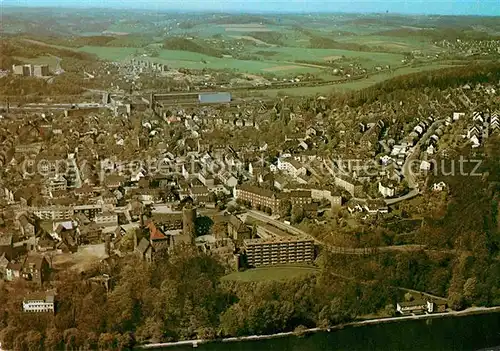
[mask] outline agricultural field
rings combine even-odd
[[[222,278],[223,280],[234,281],[253,282],[257,281],[282,280],[288,280],[310,274],[315,274],[319,271],[316,267],[301,265],[284,265],[280,266],[264,267],[259,268],[249,269],[244,271],[231,273]]]
[[[358,60],[361,64],[367,68],[371,68],[377,66],[383,66],[387,65],[394,66],[400,65],[404,56],[399,54],[372,52],[365,52],[344,50],[332,49],[317,49],[307,48],[285,47],[276,47],[274,48],[259,48],[252,52],[256,54],[263,52],[268,52],[273,54],[268,57],[274,60],[287,62],[292,61],[307,61],[324,62],[340,60],[343,58]]]
[[[363,88],[397,75],[445,67],[445,59],[455,59],[446,55],[444,49],[433,44],[441,37],[451,38],[462,33],[453,19],[437,19],[430,17],[387,15],[352,15],[346,14],[276,15],[180,14],[138,13],[133,21],[125,12],[95,14],[99,23],[91,27],[102,30],[89,32],[89,27],[83,22],[67,21],[73,33],[80,28],[80,35],[59,36],[42,33],[21,36],[29,43],[93,54],[99,59],[120,62],[136,57],[153,62],[162,63],[173,69],[208,70],[221,70],[283,80],[299,79],[340,80],[363,76],[363,79],[326,86],[295,87],[286,89],[289,94],[327,94],[333,91],[343,91]],[[500,32],[500,27],[496,22],[487,20],[481,27],[476,29],[474,19],[460,18],[467,23],[464,35]],[[283,91],[278,88],[254,93],[273,96]],[[46,56],[21,62],[50,61]],[[15,26],[16,22],[8,21],[9,26]],[[29,17],[34,14],[22,14]]]
[[[311,73],[319,72],[321,68],[297,64],[296,65],[284,64],[279,61],[262,61],[240,60],[232,58],[219,58],[192,52],[176,50],[167,50],[163,49],[158,52],[158,57],[148,57],[151,62],[164,63],[170,67],[178,69],[181,68],[200,70],[204,68],[218,70],[227,69],[254,74],[273,73],[277,75],[283,75]],[[84,52],[94,54],[103,59],[113,61],[123,61],[131,58],[136,54],[141,54],[142,48],[126,48],[85,46],[78,49]]]
[[[390,72],[385,72],[374,75],[367,78],[354,81],[330,85],[306,87],[299,87],[287,88],[286,90],[280,89],[267,89],[263,91],[256,91],[255,94],[264,95],[268,97],[275,97],[279,95],[301,96],[314,95],[326,95],[337,92],[345,92],[364,89],[373,85],[400,75],[408,74],[425,71],[435,70],[455,66],[453,65],[437,63],[418,67],[404,67],[399,69],[392,73]]]
[[[433,54],[441,52],[442,49],[434,45],[428,38],[422,37],[414,37],[410,36],[406,37],[398,37],[377,35],[344,36],[337,38],[337,41],[354,43],[364,45],[383,50],[387,50],[393,52],[410,52],[416,50],[426,53]]]
[[[90,46],[84,46],[79,48],[77,50],[95,55],[101,59],[111,61],[122,61],[131,58],[141,50],[140,48],[118,47],[112,47]]]

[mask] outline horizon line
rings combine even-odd
[[[178,9],[172,8],[130,7],[113,6],[109,7],[105,5],[99,6],[86,7],[83,5],[80,6],[76,4],[63,6],[28,4],[24,5],[6,4],[0,0],[0,9],[52,9],[56,8],[60,10],[74,10],[74,9],[91,11],[91,10],[136,11],[171,13],[182,13],[187,14],[191,13],[200,14],[219,14],[244,15],[248,14],[259,15],[273,14],[277,15],[281,14],[286,15],[327,15],[332,14],[355,15],[376,15],[399,16],[415,16],[430,17],[434,16],[447,17],[491,17],[493,18],[500,17],[500,15],[490,14],[458,14],[411,12],[391,12],[387,10],[379,12],[377,11],[332,11],[328,10],[322,11],[290,10],[289,11],[277,10],[241,10],[231,9],[218,11],[211,9]]]

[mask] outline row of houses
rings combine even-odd
[[[385,201],[380,199],[373,199],[361,200],[351,199],[347,204],[347,210],[352,214],[358,212],[365,212],[369,214],[388,213],[388,207]]]
[[[498,112],[491,113],[480,112],[476,111],[472,113],[472,122],[467,128],[464,138],[468,139],[472,145],[473,149],[479,147],[484,140],[488,138],[490,134],[494,133],[498,133],[500,130],[500,117]]]

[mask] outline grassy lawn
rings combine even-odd
[[[224,280],[231,280],[248,282],[253,281],[280,280],[287,280],[303,276],[309,274],[314,274],[318,272],[317,268],[311,266],[299,265],[283,265],[279,266],[263,267],[259,268],[249,269],[245,271],[231,273],[221,278]]]

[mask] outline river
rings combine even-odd
[[[339,330],[317,333],[302,337],[289,337],[265,340],[224,343],[211,343],[198,345],[197,350],[206,351],[293,351],[356,350],[449,350],[468,350],[491,349],[496,346],[496,350],[500,350],[500,313],[485,313],[487,314],[449,317],[424,320],[414,320],[363,326],[352,326]],[[163,348],[162,351],[180,351],[193,350],[193,346]]]

